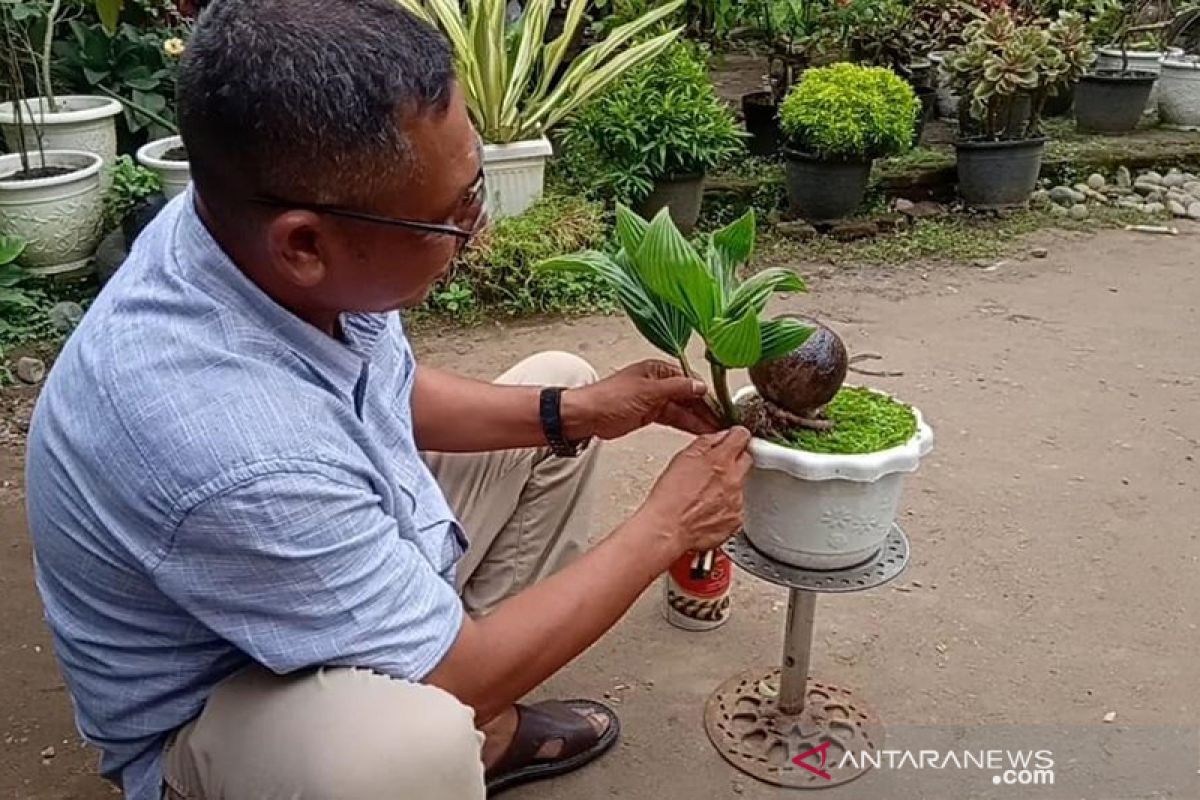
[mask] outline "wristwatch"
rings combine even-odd
[[[577,457],[587,445],[588,439],[576,442],[568,441],[564,435],[561,411],[561,396],[565,387],[547,387],[542,389],[540,396],[540,419],[543,432],[553,454],[560,457]]]

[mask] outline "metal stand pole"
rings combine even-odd
[[[866,760],[842,766],[838,753],[860,753],[880,750],[885,735],[877,717],[848,689],[808,676],[813,645],[815,608],[818,593],[857,593],[884,585],[902,572],[909,559],[909,541],[900,527],[893,527],[880,551],[864,563],[839,570],[809,570],[782,563],[756,550],[743,533],[723,546],[727,554],[739,567],[759,578],[790,590],[781,663],[770,667],[748,669],[729,678],[714,691],[705,706],[705,730],[717,750],[733,767],[766,783],[784,787],[816,789],[841,785],[864,774],[871,766]]]
[[[799,714],[804,710],[812,644],[817,593],[791,588],[789,595],[779,694],[779,709],[786,714]]]

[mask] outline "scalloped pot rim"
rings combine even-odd
[[[860,482],[874,482],[887,475],[899,472],[916,472],[921,458],[932,450],[934,442],[933,431],[915,406],[909,405],[917,419],[917,432],[904,444],[878,452],[861,454],[831,454],[815,453],[783,446],[755,436],[750,443],[749,450],[757,468],[785,472],[799,479],[814,481],[839,479]],[[751,385],[737,391],[736,400],[756,391]],[[871,387],[857,387],[847,383],[846,388],[863,388],[896,399],[893,395]]]

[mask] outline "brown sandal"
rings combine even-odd
[[[510,788],[537,780],[559,776],[575,770],[591,762],[610,749],[619,737],[619,721],[614,711],[604,704],[595,701],[577,700],[547,701],[527,706],[517,704],[518,723],[514,737],[507,751],[486,774],[488,796],[493,797]],[[539,758],[537,754],[547,742],[562,741],[562,748],[555,757],[548,759]],[[608,727],[598,736],[589,718],[592,714],[608,719]]]

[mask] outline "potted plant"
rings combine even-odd
[[[474,123],[484,141],[484,169],[487,176],[489,214],[497,218],[519,214],[543,194],[545,161],[553,153],[547,132],[628,70],[657,56],[680,35],[679,27],[638,42],[639,36],[676,12],[685,0],[672,0],[610,31],[602,40],[583,50],[569,65],[564,64],[588,5],[588,0],[570,0],[561,34],[547,45],[544,40],[553,0],[529,0],[515,22],[506,22],[506,0],[478,0],[467,5],[426,0],[399,0],[403,6],[432,24],[440,25],[454,48],[458,79]]]
[[[11,18],[12,6],[0,4],[0,34],[3,38],[3,70],[14,123],[10,133],[13,152],[0,157],[0,230],[26,241],[22,260],[31,272],[42,274],[72,273],[85,268],[101,236],[103,213],[103,201],[100,175],[104,160],[94,152],[46,148],[40,113],[26,119],[30,106],[24,93],[21,54],[33,51],[24,30]]]
[[[956,141],[959,194],[969,206],[980,208],[1005,208],[1024,204],[1035,187],[1045,143],[1041,130],[1041,117],[1046,98],[1075,80],[1090,60],[1090,47],[1082,30],[1082,18],[1066,12],[1049,26],[1038,22],[1019,25],[1011,13],[1003,9],[968,26],[965,43],[951,52],[944,65],[958,93],[971,100],[960,105],[959,137]]]
[[[1095,70],[1083,76],[1076,91],[1075,119],[1080,130],[1111,135],[1128,133],[1135,129],[1147,109],[1156,106],[1152,97],[1160,69],[1159,58],[1150,60],[1129,49],[1132,39],[1146,30],[1136,25],[1136,7],[1121,4],[1104,18],[1111,19],[1115,31],[1116,47],[1101,48]]]
[[[686,233],[692,230],[700,213],[705,173],[742,150],[742,135],[729,108],[718,98],[710,82],[705,61],[695,44],[676,43],[661,55],[631,71],[576,113],[565,127],[560,141],[568,162],[588,164],[593,174],[578,177],[605,198],[636,206],[644,216],[653,216],[660,208],[668,208],[677,226]]]
[[[1161,63],[1161,74],[1157,84],[1159,116],[1164,126],[1177,129],[1194,131],[1200,129],[1200,56],[1195,55],[1198,46],[1197,33],[1200,29],[1200,7],[1193,6],[1182,11],[1171,23],[1163,38],[1168,44],[1185,43],[1186,47],[1170,48]]]
[[[41,95],[29,98],[21,91],[22,108],[17,109],[15,99],[0,104],[0,129],[10,150],[26,147],[34,139],[42,149],[92,152],[101,157],[105,163],[112,163],[117,154],[117,135],[115,119],[123,110],[118,100],[107,97],[84,95],[60,95],[55,92],[52,78],[54,33],[65,8],[62,0],[33,0],[17,4],[4,3],[3,23],[23,46],[22,52],[34,56],[20,66],[16,79],[23,83],[26,68],[31,73]],[[107,0],[97,0],[94,4],[107,25],[115,26],[115,16],[120,4]],[[35,42],[28,34],[35,28],[41,33],[40,40]]]
[[[693,335],[701,339],[711,374],[712,401],[727,424],[745,424],[755,435],[749,449],[755,463],[746,487],[746,535],[757,548],[777,559],[799,567],[825,569],[846,567],[865,560],[881,547],[895,519],[904,477],[932,447],[932,432],[916,409],[864,387],[842,387],[848,365],[844,345],[834,332],[812,320],[785,316],[767,319],[763,311],[773,293],[805,291],[804,282],[790,270],[773,267],[741,280],[738,274],[753,252],[756,222],[752,211],[712,235],[701,252],[686,240],[663,210],[650,223],[622,206],[618,207],[616,230],[619,248],[613,256],[591,250],[543,262],[539,269],[586,271],[608,281],[635,326],[651,344],[678,361],[684,373],[696,376],[686,352]],[[747,367],[753,387],[731,396],[727,373]]]
[[[850,213],[862,203],[873,159],[905,151],[911,146],[920,105],[911,87],[889,69],[841,63],[808,70],[788,95],[780,109],[781,127],[787,139],[787,183],[792,213],[814,221],[836,220]]]
[[[823,56],[830,43],[829,30],[822,24],[823,8],[819,0],[755,0],[753,11],[769,51],[764,88],[741,96],[741,109],[745,127],[749,134],[748,149],[752,155],[769,157],[777,155],[783,139],[779,126],[778,113],[779,104],[803,71]]]
[[[1093,35],[1096,41],[1105,43],[1098,48],[1095,67],[1098,72],[1149,73],[1160,76],[1164,58],[1182,55],[1182,50],[1169,46],[1163,34],[1174,14],[1175,0],[1096,0],[1098,9],[1092,16]],[[1160,84],[1156,82],[1151,85],[1143,111],[1147,116],[1158,111]]]

